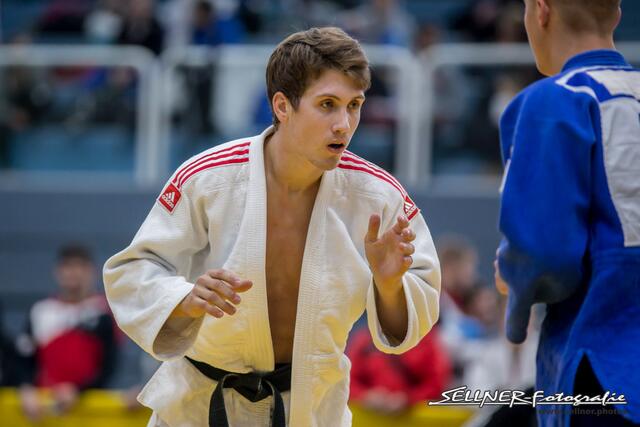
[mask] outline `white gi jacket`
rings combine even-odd
[[[269,323],[265,274],[266,220],[266,187],[263,151],[264,138],[274,131],[270,128],[258,136],[219,145],[185,162],[172,177],[129,246],[108,260],[104,268],[104,280],[108,299],[119,326],[147,352],[164,362],[142,391],[138,399],[171,427],[207,426],[209,399],[216,384],[195,369],[183,355],[232,372],[269,371],[274,370],[274,356]],[[293,350],[291,391],[282,394],[289,426],[351,426],[348,406],[350,362],[344,353],[348,332],[367,307],[369,325],[376,346],[386,353],[401,353],[416,345],[435,323],[439,314],[440,270],[432,239],[423,217],[397,181],[383,170],[345,151],[338,168],[324,173],[312,213],[302,264]],[[382,216],[381,233],[389,229],[403,211],[409,217],[416,236],[412,268],[404,275],[403,283],[408,309],[408,330],[405,339],[397,346],[391,346],[381,329],[377,316],[372,278],[364,252],[364,240],[370,215],[376,212]],[[254,286],[244,294],[236,314],[218,319],[208,315],[198,320],[168,320],[169,315],[191,290],[196,278],[213,268],[224,268],[252,281]],[[225,389],[224,394],[230,426],[268,426],[272,397],[252,404],[233,389]]]

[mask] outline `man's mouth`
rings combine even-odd
[[[333,143],[328,145],[329,150],[334,153],[341,153],[346,148],[346,144],[338,143]]]

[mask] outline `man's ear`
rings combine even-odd
[[[617,10],[616,20],[615,23],[614,28],[617,28],[620,23],[622,15],[622,11],[620,5]]]
[[[546,28],[550,21],[550,15],[551,11],[550,9],[549,0],[535,0],[537,8],[536,9],[536,17],[541,28]]]
[[[272,101],[272,108],[274,112],[280,123],[286,123],[291,111],[292,111],[292,107],[288,99],[282,92],[279,91],[274,94]]]

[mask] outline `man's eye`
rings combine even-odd
[[[355,109],[359,109],[360,107],[360,103],[356,102],[352,102],[350,105],[350,108]]]
[[[321,104],[322,107],[328,109],[333,107],[333,102],[328,100],[327,101],[323,101]]]

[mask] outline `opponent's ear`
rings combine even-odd
[[[536,16],[538,23],[541,28],[545,28],[548,26],[550,19],[550,13],[551,13],[549,4],[549,0],[536,0]]]
[[[288,99],[282,92],[279,91],[274,94],[272,101],[272,108],[274,112],[280,123],[286,123],[287,120],[292,109],[292,107]]]
[[[620,23],[622,15],[622,11],[620,5],[617,10],[617,13],[614,28],[617,28]]]

